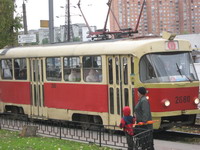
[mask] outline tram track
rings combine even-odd
[[[164,131],[170,134],[177,134],[178,137],[179,135],[185,137],[195,137],[200,138],[200,133],[192,133],[180,131],[166,130],[168,131]]]
[[[169,131],[180,132],[187,133],[196,134],[200,134],[200,124],[193,124],[195,125],[190,125],[176,126],[169,130]]]
[[[182,131],[174,130],[167,130],[165,131],[155,131],[154,134],[154,139],[164,140],[167,141],[180,142],[194,144],[200,144],[200,133],[195,133]]]
[[[154,130],[154,139],[164,140],[169,141],[175,141],[173,142],[179,141],[179,142],[200,144],[200,115],[197,115],[195,124],[193,125],[186,125],[176,126],[170,129],[171,130],[162,131],[158,130]]]

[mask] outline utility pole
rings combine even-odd
[[[70,25],[71,27],[70,22],[70,0],[68,0],[68,42],[70,42]]]
[[[53,0],[49,0],[49,37],[51,45],[53,42],[54,44],[54,20],[53,17],[54,19],[53,10]]]
[[[69,43],[71,38],[69,37],[71,37],[70,32],[71,27],[70,14],[70,0],[66,0],[65,11],[65,28],[64,39],[66,42],[66,32],[67,34],[67,40]]]
[[[22,5],[23,11],[23,22],[24,30],[24,34],[28,34],[27,22],[26,11],[26,6],[24,2],[24,0]]]

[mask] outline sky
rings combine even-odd
[[[81,0],[81,7],[84,14],[90,26],[97,26],[97,29],[103,29],[108,9],[108,8],[107,4],[108,0]],[[28,26],[28,30],[35,29],[39,29],[40,27],[40,20],[49,20],[49,15],[48,4],[49,0],[28,0],[28,2],[26,2],[27,22]],[[65,24],[65,9],[60,7],[65,5],[67,0],[53,0],[54,2],[54,27],[58,27]],[[85,23],[83,17],[78,16],[81,14],[79,8],[78,10],[77,4],[79,0],[70,0],[71,17],[71,21],[73,24],[76,23]],[[17,8],[17,15],[22,16],[22,6],[23,0],[16,0]],[[72,7],[75,6],[76,8]]]

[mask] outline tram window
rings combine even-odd
[[[34,85],[34,106],[35,106],[39,105],[36,103],[38,103],[37,101],[37,97],[36,94],[37,96],[36,92],[37,94],[36,89],[36,85]]]
[[[127,85],[128,83],[128,69],[127,58],[124,57],[123,60],[123,72],[124,80],[124,84]]]
[[[194,68],[192,58],[189,52],[174,52],[172,53],[163,53],[149,54],[142,57],[140,63],[140,78],[142,82],[150,83],[163,82],[181,82],[196,81],[198,80],[197,75]]]
[[[111,56],[109,59],[108,57],[108,61],[109,73],[109,84],[113,84],[113,62]]]
[[[61,58],[57,57],[53,58],[47,58],[46,61],[46,77],[48,81],[61,81]]]
[[[119,89],[118,87],[116,93],[117,91],[117,112],[120,116],[120,98]]]
[[[115,60],[115,64],[116,66],[115,65],[116,71],[116,83],[119,84],[119,60],[116,56]]]
[[[132,102],[133,102],[132,106],[133,108],[132,109],[134,114],[135,102],[135,95],[134,88],[132,88]]]
[[[26,65],[27,67],[26,63],[26,59],[15,59],[14,62],[14,75],[15,79],[20,80],[26,80],[27,78],[27,69]]]
[[[134,60],[132,56],[131,58],[131,75],[135,76],[134,75]],[[131,80],[132,84],[133,86],[134,84],[133,80],[132,82]]]
[[[4,59],[6,60],[1,60],[1,75],[2,79],[12,79],[13,77],[12,62],[12,60],[10,59]]]
[[[114,114],[114,94],[113,91],[114,93],[113,89],[114,88],[110,88],[110,113],[113,114]]]
[[[80,82],[81,80],[81,75],[80,62],[80,58],[78,57],[64,57],[64,79],[65,81],[76,82]]]
[[[102,60],[100,56],[84,56],[83,59],[83,73],[84,81],[89,82],[101,82],[102,80]]]
[[[124,94],[125,106],[129,106],[129,92],[127,88],[124,89]]]
[[[150,58],[146,56],[145,56],[141,59],[140,66],[140,77],[142,82],[148,82],[149,80],[149,83],[152,79],[152,81],[155,80],[156,80],[156,75],[154,71],[154,69],[152,65],[152,62],[150,62]]]
[[[42,81],[44,81],[43,68],[43,60],[41,60],[41,75]]]

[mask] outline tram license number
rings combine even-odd
[[[176,101],[176,104],[181,103],[186,103],[190,102],[190,96],[177,96],[175,97]]]

